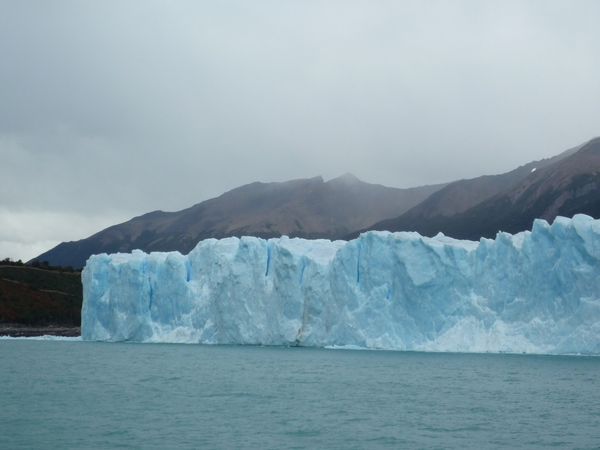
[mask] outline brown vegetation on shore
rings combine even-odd
[[[83,297],[80,272],[76,272],[71,268],[60,268],[42,264],[30,265],[3,259],[0,263],[0,335],[23,336],[39,336],[45,334],[67,336],[76,336],[80,334],[81,309]]]

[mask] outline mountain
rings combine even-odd
[[[461,213],[478,204],[514,186],[527,178],[532,171],[551,165],[577,152],[584,145],[580,145],[551,158],[534,161],[503,174],[481,176],[473,179],[461,180],[451,183],[444,188],[433,194],[424,201],[404,214],[405,218],[410,218],[415,221],[429,219],[439,216],[449,217]]]
[[[82,267],[90,255],[101,253],[130,252],[135,249],[150,251],[179,251],[186,254],[202,239],[249,235],[266,238],[286,235],[292,237],[337,239],[357,230],[362,229],[382,220],[402,214],[445,186],[445,184],[405,189],[398,189],[363,182],[349,173],[325,183],[321,177],[277,183],[252,183],[232,190],[218,197],[203,202],[178,212],[155,211],[108,228],[80,241],[62,243],[36,258],[54,265]]]
[[[477,240],[481,237],[493,238],[499,230],[513,233],[530,229],[535,218],[542,218],[552,222],[557,215],[571,217],[578,212],[600,218],[600,138],[596,138],[583,145],[565,152],[553,158],[530,163],[506,174],[490,177],[482,177],[453,183],[435,193],[425,201],[397,218],[382,221],[367,229],[373,230],[416,231],[423,235],[432,236],[440,232],[455,238]]]

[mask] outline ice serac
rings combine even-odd
[[[369,232],[350,242],[285,238],[265,240],[252,237],[204,240],[187,257],[178,253],[142,253],[91,256],[83,272],[84,300],[82,312],[82,336],[84,340],[271,345],[340,346],[420,351],[569,353],[600,354],[600,222],[582,214],[571,219],[557,218],[552,225],[537,219],[532,230],[514,235],[499,233],[495,240],[459,241],[440,235],[430,239],[415,233]]]

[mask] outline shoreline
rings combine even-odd
[[[0,323],[0,336],[21,337],[35,337],[47,335],[52,336],[73,337],[77,337],[81,336],[81,328],[77,326],[59,325],[48,325],[44,326],[36,325],[38,326],[20,324],[6,323]]]

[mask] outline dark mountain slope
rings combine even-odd
[[[575,153],[584,146],[578,146],[551,158],[531,162],[504,174],[483,176],[471,179],[456,181],[435,193],[414,208],[405,213],[405,218],[410,218],[416,221],[433,218],[437,216],[449,217],[461,213],[486,200],[516,185],[528,177],[532,170],[546,167],[566,158]]]
[[[140,216],[121,224],[110,227],[88,238],[75,242],[62,243],[35,259],[46,260],[55,265],[82,267],[90,255],[100,253],[130,252],[134,249],[149,251],[177,251],[188,253],[200,241],[207,238],[250,235],[267,238],[285,235],[295,237],[336,239],[381,220],[399,215],[416,205],[445,185],[427,186],[409,189],[398,189],[365,183],[350,174],[325,183],[321,177],[278,183],[254,183],[243,186],[184,210],[172,213],[157,211]]]
[[[268,237],[286,235],[293,237],[337,239],[355,230],[363,228],[385,218],[394,217],[397,211],[404,212],[424,199],[444,185],[427,186],[408,189],[395,189],[363,182],[349,173],[330,181],[309,192],[306,196],[298,197],[269,213],[261,220],[252,225],[232,230],[236,236],[249,235]]]
[[[542,218],[552,222],[557,215],[570,217],[577,213],[583,213],[600,218],[600,137],[580,147],[576,152],[544,165],[539,164],[534,172],[526,166],[529,173],[522,181],[462,212],[448,216],[438,214],[431,217],[426,217],[414,213],[421,205],[397,218],[375,224],[371,229],[386,229],[392,231],[416,231],[427,236],[432,236],[440,232],[456,238],[477,240],[481,237],[493,238],[499,230],[513,233],[530,229],[535,218]],[[441,190],[433,196],[440,195]]]

